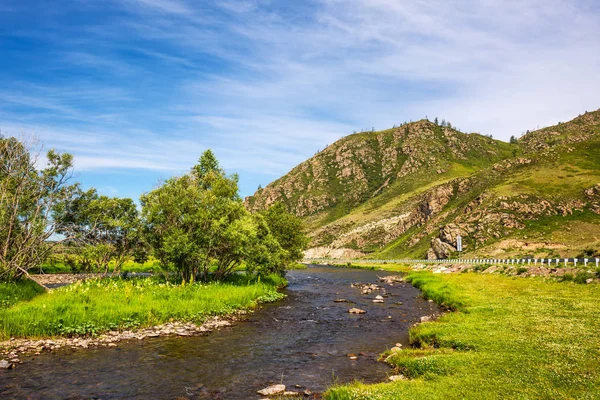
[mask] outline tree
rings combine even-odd
[[[519,142],[518,141],[517,138],[513,135],[512,134],[509,141],[511,144],[515,144]]]
[[[132,199],[115,197],[99,196],[94,188],[81,193],[72,201],[63,203],[56,211],[55,218],[62,222],[59,233],[64,234],[71,238],[69,242],[71,246],[78,249],[83,260],[89,261],[88,265],[93,265],[97,271],[108,272],[110,262],[114,261],[114,271],[118,272],[124,263],[126,261],[143,247],[139,214],[135,204]]]
[[[248,219],[248,215],[238,194],[238,175],[227,176],[220,167],[213,153],[209,150],[204,152],[198,163],[188,174],[165,181],[163,185],[141,197],[142,215],[147,228],[147,237],[163,267],[167,269],[171,268],[180,273],[187,282],[200,273],[205,280],[209,278],[211,267],[216,266],[216,276],[221,279],[236,268],[242,261],[248,241],[247,237],[252,234]]]
[[[288,212],[282,202],[278,202],[262,212],[268,227],[271,233],[278,242],[284,251],[281,257],[281,262],[284,267],[303,258],[303,254],[307,247],[309,242],[308,238],[305,233],[305,229],[302,220],[296,216]]]
[[[36,168],[41,151],[32,144],[28,144],[13,137],[0,137],[0,227],[0,280],[16,280],[28,274],[28,270],[41,264],[60,240],[49,241],[60,227],[60,222],[52,218],[53,211],[75,194],[78,185],[69,185],[73,158],[70,154],[57,152],[53,150],[48,151],[46,156],[47,162],[45,167],[41,169]]]
[[[437,117],[435,117],[434,121],[435,125],[439,125],[439,122]]]

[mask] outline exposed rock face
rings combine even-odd
[[[445,259],[451,257],[449,256],[458,250],[455,247],[443,241],[439,238],[436,238],[431,241],[431,246],[427,253],[427,259]]]
[[[585,190],[584,193],[586,198],[590,204],[590,210],[596,214],[600,214],[600,183],[599,183]]]
[[[365,254],[352,249],[344,248],[318,247],[306,250],[304,256],[307,259],[327,258],[340,259],[347,259],[360,258],[364,256]]]

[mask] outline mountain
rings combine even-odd
[[[515,143],[506,143],[475,133],[466,134],[450,127],[423,120],[378,132],[362,132],[344,137],[245,200],[250,211],[260,210],[277,201],[284,203],[290,211],[304,218],[312,238],[312,247],[306,256],[398,258],[449,257],[458,255],[455,245],[457,234],[463,238],[463,256],[520,256],[556,257],[600,254],[600,110],[586,113],[569,122],[527,133]]]

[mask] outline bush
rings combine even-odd
[[[561,281],[565,282],[566,281],[573,281],[573,274],[569,273],[567,273],[563,275]]]
[[[573,280],[575,283],[582,284],[586,284],[587,279],[593,278],[593,276],[592,274],[585,271],[578,271]]]

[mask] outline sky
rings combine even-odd
[[[212,149],[228,173],[239,173],[241,196],[251,195],[260,184],[264,186],[339,138],[362,129],[384,129],[403,122],[435,117],[444,118],[463,131],[490,134],[502,140],[535,128],[556,124],[600,107],[600,2],[596,0],[481,0],[475,1],[427,0],[224,0],[220,1],[184,0],[1,0],[0,5],[0,131],[6,136],[37,137],[46,147],[74,154],[75,177],[86,187],[96,187],[102,195],[138,198],[141,193],[152,190],[161,180],[187,172],[207,148]]]

